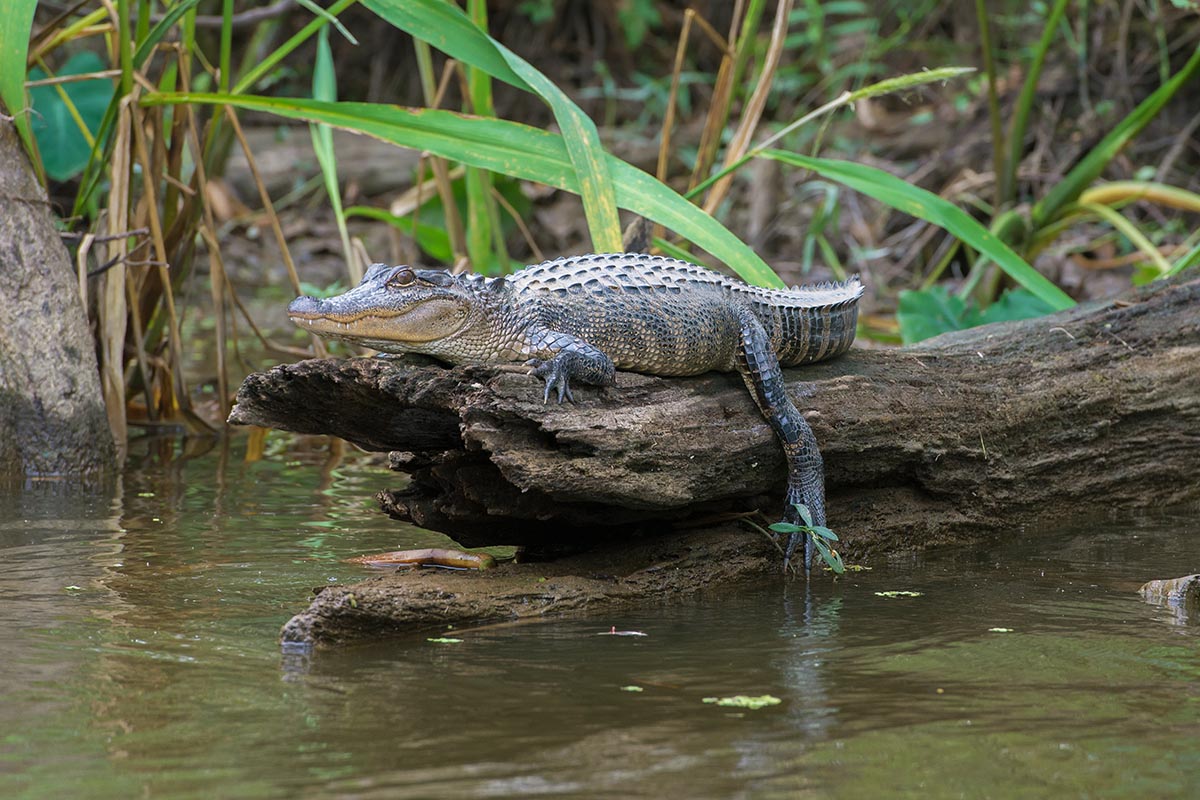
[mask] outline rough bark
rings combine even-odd
[[[1200,498],[1200,280],[1150,286],[1125,298],[1034,320],[975,329],[899,350],[856,350],[836,361],[789,371],[792,390],[808,413],[826,460],[829,519],[856,559],[870,552],[969,539],[1086,508],[1160,505]],[[666,528],[663,522],[758,506],[774,519],[785,474],[780,448],[734,374],[674,380],[622,373],[614,390],[578,390],[576,405],[542,405],[539,381],[509,369],[404,365],[378,359],[301,362],[247,378],[230,420],[312,433],[333,433],[370,449],[405,451],[393,461],[414,476],[409,489],[383,495],[388,511],[470,543],[576,543],[601,534]],[[458,622],[512,615],[517,607],[538,608],[542,592],[517,565],[493,577],[431,576],[382,580],[386,602],[349,604],[343,590],[326,590],[284,637],[335,638],[364,620],[387,627],[410,618],[392,612],[441,597],[449,606],[425,624],[456,616]],[[737,563],[722,566],[724,578],[760,572],[773,561],[763,542],[739,535],[704,539],[701,550],[730,539],[741,541],[746,559],[713,550],[712,557],[674,565],[659,594],[692,590],[720,557]],[[644,564],[631,552],[589,595],[622,602],[606,581],[635,582]],[[479,614],[469,586],[485,587],[508,598]],[[582,575],[595,570],[584,558],[575,562]]]
[[[36,180],[12,123],[0,116],[0,294],[6,305],[0,320],[0,475],[74,475],[97,472],[113,465],[116,453],[100,390],[93,344],[68,253],[55,229],[45,193]]]

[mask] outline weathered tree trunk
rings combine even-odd
[[[55,229],[45,193],[35,178],[12,123],[0,116],[0,294],[5,306],[0,318],[0,474],[53,475],[92,473],[114,465],[115,450],[100,389],[93,343],[68,254]]]
[[[836,361],[788,371],[791,389],[809,416],[825,457],[830,522],[856,558],[869,551],[960,541],[1084,508],[1158,505],[1200,498],[1200,281],[1156,284],[1120,300],[1029,321],[978,328],[899,350],[856,350]],[[667,527],[661,522],[756,506],[777,519],[785,472],[781,450],[735,374],[668,379],[621,373],[615,389],[578,391],[576,405],[542,405],[539,381],[509,369],[399,365],[384,359],[301,362],[247,378],[231,421],[341,436],[369,449],[403,451],[393,462],[414,475],[410,489],[382,496],[388,511],[471,543],[573,543],[598,534]],[[426,591],[463,595],[471,580],[451,576],[410,579],[383,591],[389,612],[377,617],[362,610],[370,591],[357,599],[349,621],[337,610],[346,598],[328,589],[284,636],[319,639],[347,635],[346,626],[412,623]],[[527,588],[517,601],[490,578],[475,582],[509,598],[491,617],[537,611],[545,591]],[[675,539],[674,553],[697,564],[696,547],[729,559],[726,539]],[[775,559],[752,539],[743,539],[748,561],[726,568],[726,576],[764,570]],[[654,588],[659,594],[687,590],[706,580],[693,570],[672,568],[679,581]],[[478,620],[477,598],[438,615]],[[610,573],[634,581],[637,563]]]

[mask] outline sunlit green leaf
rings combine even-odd
[[[484,33],[456,6],[443,0],[363,0],[363,4],[390,23],[459,60],[510,84],[537,94],[550,105],[563,136],[583,203],[594,248],[602,252],[619,252],[621,248],[621,233],[617,211],[617,196],[595,123],[548,78],[510,50]]]
[[[846,161],[805,156],[781,150],[766,150],[761,155],[815,172],[865,194],[893,208],[937,225],[993,260],[1015,281],[1035,294],[1056,311],[1069,308],[1076,304],[1069,296],[1019,257],[1015,252],[960,208],[942,198],[875,167]]]
[[[28,48],[37,0],[7,0],[4,10],[0,15],[0,101],[28,146],[32,144],[32,132],[30,128],[29,117],[25,112],[26,103],[24,86]]]
[[[350,102],[324,103],[314,100],[206,93],[171,93],[146,96],[143,100],[146,105],[187,103],[222,104],[270,113],[289,118],[325,122],[336,127],[362,132],[383,140],[513,176],[576,192],[579,184],[561,136],[514,122],[444,111]],[[709,251],[750,283],[781,288],[784,284],[755,252],[714,219],[645,172],[606,153],[605,157],[614,180],[619,205],[671,230]]]

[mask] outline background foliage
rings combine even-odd
[[[1196,70],[1200,68],[1200,15],[1192,3],[1013,2],[749,0],[740,4],[627,0],[612,4],[422,0],[337,0],[324,8],[309,0],[248,6],[224,0],[55,4],[16,0],[0,23],[0,92],[60,208],[95,328],[107,401],[140,424],[205,431],[222,418],[235,379],[257,359],[324,350],[277,329],[284,299],[303,290],[331,292],[356,282],[368,260],[418,260],[496,273],[549,255],[622,248],[620,211],[652,221],[658,251],[726,268],[762,286],[861,272],[872,291],[861,332],[866,339],[916,341],[949,329],[1037,315],[1134,283],[1172,276],[1200,261]],[[370,197],[337,129],[361,133],[420,154],[413,167],[373,169],[394,174],[389,189]],[[302,122],[310,126],[312,168],[293,169],[283,190],[274,187],[256,130],[287,132]],[[338,256],[296,264],[297,224],[330,221],[321,248]],[[249,194],[231,189],[230,168],[247,173]],[[199,356],[184,343],[197,338],[212,344]],[[246,241],[275,248],[248,256]]]

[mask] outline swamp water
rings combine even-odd
[[[371,494],[398,481],[362,455],[330,465],[319,452],[246,464],[233,452],[181,457],[169,443],[142,443],[117,489],[92,493],[73,484],[38,483],[0,493],[0,798],[538,797],[689,798],[1200,797],[1200,623],[1142,601],[1135,591],[1143,581],[1200,571],[1200,508],[1095,518],[1003,543],[871,560],[872,571],[813,584],[772,578],[641,611],[463,631],[457,644],[434,644],[422,636],[306,655],[280,653],[279,625],[307,604],[313,586],[358,580],[369,573],[341,560],[361,553],[439,544],[441,537],[396,524],[374,509]],[[754,711],[705,704],[705,697],[770,694],[783,702]],[[613,626],[646,636],[604,636]]]

